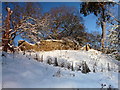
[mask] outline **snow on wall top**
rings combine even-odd
[[[63,42],[63,40],[56,40],[52,39],[48,39],[46,40],[40,40],[43,41],[54,41],[59,42]]]

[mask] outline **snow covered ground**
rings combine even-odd
[[[1,52],[0,55],[0,90],[2,89],[2,61]],[[0,48],[0,50],[1,50],[1,49]]]
[[[103,72],[107,72],[108,70],[109,69],[110,69],[109,71],[114,71],[118,72],[118,67],[120,64],[120,62],[119,62],[113,58],[107,55],[101,53],[101,52],[94,50],[90,49],[92,50],[87,51],[73,50],[59,50],[44,52],[28,53],[27,54],[28,58],[29,57],[31,53],[31,57],[35,58],[36,57],[39,59],[37,60],[41,60],[41,56],[44,60],[44,62],[47,62],[48,59],[52,59],[53,63],[56,57],[59,65],[60,64],[63,62],[66,64],[67,64],[67,62],[73,63],[73,67],[74,65],[75,69],[77,64],[82,64],[82,62],[86,62],[90,69],[91,70],[93,71],[94,68],[96,72],[100,72],[103,68]]]
[[[2,70],[3,75],[2,78],[3,82],[2,84],[3,88],[101,88],[103,83],[105,85],[104,88],[108,88],[109,86],[113,88],[118,88],[118,64],[119,62],[108,56],[96,51],[92,50],[88,51],[89,52],[84,51],[66,50],[55,50],[57,51],[42,52],[32,53],[28,53],[28,52],[24,55],[21,54],[23,53],[15,54],[7,54],[7,56],[2,58],[3,62],[2,67],[3,72]],[[73,71],[66,68],[56,67],[55,66],[46,64],[48,58],[51,58],[53,61],[56,57],[59,65],[61,62],[65,62],[66,64],[69,62],[75,63],[74,64],[74,66],[75,70]],[[76,64],[83,62],[81,61],[86,61],[86,62],[89,67],[91,71],[92,72],[90,72],[86,74],[80,72],[82,71],[77,71],[76,68]],[[38,57],[38,60],[41,60],[41,56],[43,60],[43,62],[38,62],[38,61],[33,59],[33,58]],[[110,70],[108,70],[108,64],[109,62],[109,66]],[[95,74],[92,70],[95,68]],[[96,67],[93,67],[96,62]],[[102,72],[100,71],[103,70]]]

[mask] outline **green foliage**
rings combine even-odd
[[[116,60],[120,61],[120,55],[117,55],[115,56]]]
[[[93,15],[97,16],[98,19],[96,24],[101,25],[102,30],[101,41],[101,49],[104,50],[105,46],[106,32],[106,24],[111,18],[110,12],[111,14],[110,8],[111,8],[116,4],[113,2],[83,2],[82,4],[81,2],[80,13],[81,13],[85,16],[89,15],[90,14],[95,14]]]
[[[112,2],[83,2],[81,5],[80,13],[84,14],[84,16],[86,16],[92,13],[97,16],[101,16],[101,18],[108,18],[107,19],[107,21],[110,17],[109,13],[108,15],[106,11],[111,7],[112,7],[116,4]],[[104,14],[104,17],[103,16]]]

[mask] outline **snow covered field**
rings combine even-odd
[[[0,90],[1,90],[2,87],[2,57],[1,57],[1,53],[0,53]],[[1,50],[1,49],[0,49]],[[1,52],[1,51],[0,51]]]
[[[7,56],[2,58],[3,62],[2,67],[3,72],[2,70],[3,75],[2,78],[3,82],[2,84],[3,88],[101,88],[103,83],[104,86],[105,84],[104,88],[112,87],[113,88],[118,88],[118,68],[119,62],[110,57],[99,52],[93,50],[87,51],[64,50],[55,50],[57,51],[42,52],[32,53],[28,52],[27,51],[25,55],[22,55],[22,53],[16,54],[7,54]],[[83,61],[86,62],[91,71],[90,73],[85,74],[80,71],[77,70],[77,65],[83,62]],[[59,67],[60,66],[54,67],[56,66],[46,64],[48,59],[54,60],[56,57],[59,65],[60,64],[63,62],[65,64],[63,68]],[[69,62],[69,63],[73,63],[74,71],[70,70],[66,68],[66,64]],[[36,57],[38,58],[38,61],[34,59],[32,59]],[[41,58],[43,59],[43,62],[37,62],[42,59]],[[95,70],[95,73],[92,71]]]

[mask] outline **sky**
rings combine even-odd
[[[2,12],[2,3],[0,1],[0,15]],[[0,27],[2,25],[1,20],[2,22],[2,18],[0,16]]]
[[[81,2],[81,0],[2,0],[0,1],[5,2]],[[119,0],[99,0],[99,1],[99,2],[108,1],[112,1],[119,2]],[[91,2],[97,2],[98,0],[90,0],[88,1]],[[87,1],[89,0],[82,0],[83,1]]]

